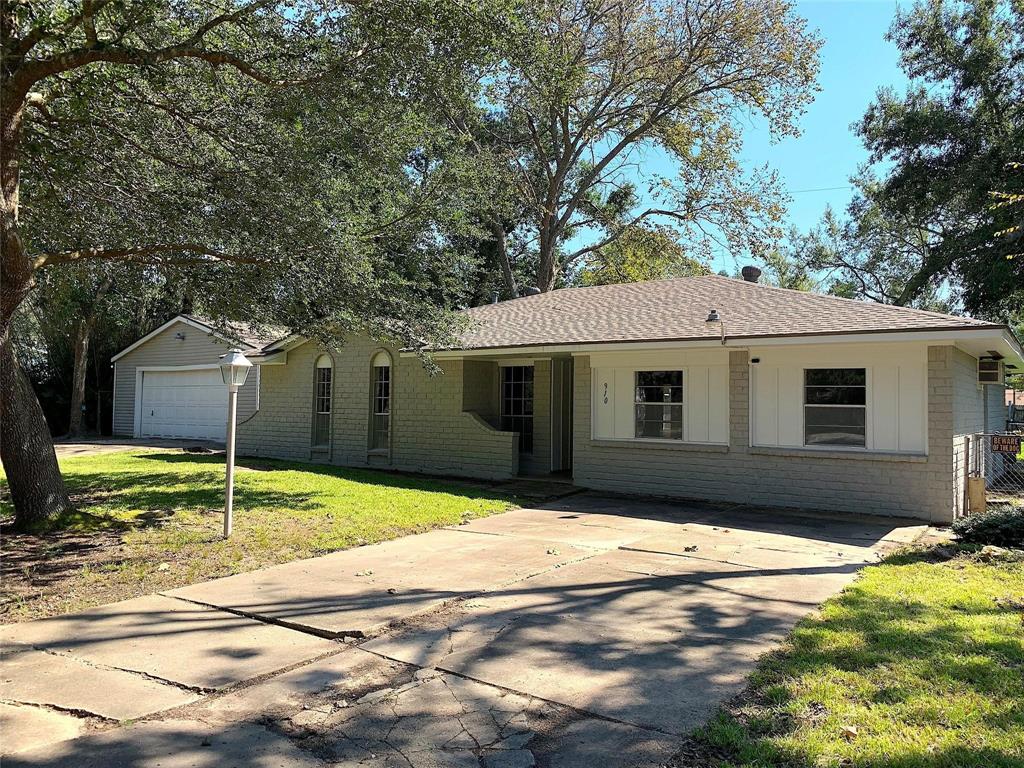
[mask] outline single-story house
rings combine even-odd
[[[561,475],[582,487],[619,492],[906,516],[946,522],[965,511],[966,434],[1001,430],[1005,419],[1003,370],[1024,367],[1022,347],[1008,327],[980,320],[776,288],[745,280],[708,276],[605,286],[562,289],[468,309],[470,325],[457,347],[432,351],[439,372],[429,372],[414,353],[354,337],[339,349],[323,349],[302,337],[257,338],[242,332],[222,336],[202,318],[180,315],[115,356],[114,430],[119,435],[223,439],[227,397],[216,368],[219,356],[236,344],[256,365],[240,395],[237,442],[239,454],[494,479],[525,475]]]

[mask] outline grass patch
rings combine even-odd
[[[767,767],[869,766],[876,768],[1021,768],[1024,764],[1024,562],[984,562],[972,554],[941,562],[933,562],[926,553],[906,553],[864,570],[861,577],[841,594],[825,603],[819,615],[799,623],[783,648],[763,659],[746,693],[717,715],[696,737],[696,761],[690,756],[682,765]]]
[[[71,611],[115,600],[414,533],[513,508],[513,499],[472,485],[372,471],[268,460],[239,460],[236,465],[233,538],[222,540],[224,456],[145,449],[64,459],[60,462],[66,484],[81,511],[59,522],[55,529],[41,536],[5,534],[0,622],[19,621]],[[0,495],[0,517],[14,513],[7,497]],[[6,483],[0,473],[0,491]]]

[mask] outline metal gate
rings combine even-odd
[[[968,486],[967,490],[968,506],[971,512],[976,512],[988,505],[1004,506],[1009,505],[1024,505],[1024,436],[1020,431],[999,433],[977,433],[969,437],[967,448]]]

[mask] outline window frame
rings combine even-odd
[[[334,360],[328,353],[322,353],[314,360],[312,417],[310,441],[311,448],[318,450],[330,449],[332,442],[333,408]],[[321,377],[322,372],[326,373],[327,380],[322,382]],[[320,409],[326,403],[326,410]],[[322,390],[326,386],[326,395]],[[320,364],[326,361],[326,365]]]
[[[635,368],[633,372],[633,398],[632,407],[633,435],[632,440],[647,442],[658,442],[670,444],[686,443],[686,372],[684,368],[665,369]],[[643,436],[638,434],[638,412],[639,406],[657,405],[663,407],[678,408],[679,418],[679,437],[659,437]],[[641,401],[639,397],[641,386],[639,382],[640,375],[645,373],[666,374],[679,374],[680,401],[659,402],[649,401]],[[643,385],[646,387],[667,385]],[[670,383],[669,387],[677,386]]]
[[[367,442],[369,454],[388,455],[392,449],[393,429],[394,382],[394,369],[392,357],[386,351],[380,350],[372,356],[370,367],[370,398]],[[386,427],[383,431],[377,428],[382,416],[386,421]],[[377,378],[381,370],[386,371],[386,379],[382,381]],[[382,396],[379,389],[380,384],[386,385],[386,394]],[[383,434],[385,437],[382,445],[378,443],[378,437]],[[380,412],[379,407],[383,400],[386,410]],[[387,362],[382,365],[380,361]]]
[[[532,456],[534,450],[536,393],[535,389],[536,373],[534,364],[532,362],[513,365],[500,365],[499,370],[499,421],[501,430],[518,433],[518,453]],[[522,386],[522,394],[517,397],[513,394],[506,396],[506,386],[513,387],[517,384]],[[506,376],[513,371],[524,372],[519,380],[507,381]],[[508,412],[508,406],[514,403],[520,403],[519,413]],[[528,398],[525,393],[527,383],[531,390]],[[529,423],[529,430],[524,430],[520,426]],[[527,401],[529,405],[529,413],[525,413]],[[529,373],[528,379],[525,373],[528,369]]]
[[[872,449],[871,424],[871,368],[866,365],[843,364],[826,366],[803,367],[801,371],[802,376],[801,397],[801,445],[806,450],[844,451],[858,452]],[[832,442],[808,442],[807,436],[808,423],[807,408],[846,409],[860,409],[863,414],[863,442],[859,444]],[[808,403],[808,388],[858,388],[864,391],[864,403]],[[808,384],[808,373],[815,371],[844,371],[846,370],[863,371],[864,384]]]

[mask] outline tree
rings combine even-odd
[[[760,253],[775,235],[783,211],[774,175],[762,168],[746,175],[739,161],[738,117],[761,116],[776,135],[796,133],[795,119],[811,98],[817,69],[818,42],[786,0],[669,0],[559,0],[534,6],[507,58],[484,79],[485,91],[475,116],[452,118],[491,165],[507,164],[507,185],[481,216],[489,224],[508,290],[514,294],[517,288],[511,281],[515,257],[531,256],[536,285],[545,292],[589,255],[644,224],[670,222],[680,229],[690,252],[705,254],[711,239],[724,237],[734,249],[747,248]],[[672,178],[663,177],[637,164],[653,155],[666,159]],[[575,236],[592,233],[584,245]]]
[[[79,436],[91,427],[101,432],[103,411],[109,415],[111,403],[112,372],[108,362],[112,355],[180,311],[190,311],[186,297],[145,266],[119,263],[89,262],[54,270],[43,270],[36,276],[36,284],[19,309],[20,326],[14,334],[20,363],[37,392],[52,433]],[[90,419],[86,420],[86,403]]]
[[[766,254],[762,259],[765,269],[761,282],[783,288],[804,291],[814,291],[817,287],[817,282],[809,271],[805,253],[812,244],[812,237],[801,235],[795,228],[791,228],[785,243]]]
[[[917,266],[927,257],[931,246],[929,233],[905,218],[886,214],[872,202],[869,192],[852,200],[848,210],[849,218],[841,219],[829,208],[816,228],[795,240],[800,244],[797,253],[802,266],[812,272],[820,274],[830,293],[847,298],[855,298],[890,304],[901,304],[937,311],[950,311],[954,309],[943,295],[941,283],[934,282],[918,291],[911,299],[907,291],[908,284]],[[862,189],[869,190],[875,188],[861,179]]]
[[[13,354],[12,319],[43,271],[100,263],[145,265],[205,298],[214,314],[279,322],[315,338],[336,340],[355,327],[407,343],[450,333],[451,319],[420,280],[426,262],[437,272],[453,256],[447,240],[463,228],[456,209],[473,192],[459,181],[470,176],[457,143],[430,112],[436,102],[463,106],[466,73],[488,56],[501,27],[500,8],[478,5],[472,11],[436,0],[398,0],[380,3],[252,0],[226,3],[86,0],[79,3],[7,3],[0,12],[0,192],[0,419],[4,423],[0,450],[20,527],[37,527],[71,509],[40,408]]]
[[[878,170],[868,170],[857,179],[858,193],[850,209],[844,248],[836,250],[834,261],[854,294],[899,305],[930,305],[936,295],[947,294],[955,303],[974,313],[997,315],[1024,300],[1024,259],[1008,258],[1021,249],[1009,233],[1015,224],[1013,206],[994,206],[991,192],[1009,192],[1016,183],[1013,163],[1024,156],[1024,6],[1008,0],[928,0],[898,13],[888,36],[901,50],[901,66],[912,82],[905,94],[883,88],[857,128]]]
[[[611,284],[711,274],[709,268],[703,263],[689,256],[683,247],[679,245],[672,231],[659,227],[634,227],[620,237],[590,252],[574,281],[585,286]]]

